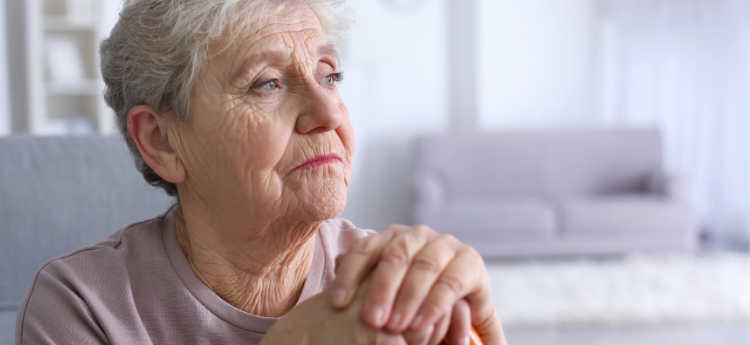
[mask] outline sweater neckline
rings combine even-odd
[[[235,307],[223,300],[199,279],[193,270],[182,249],[177,238],[174,213],[176,207],[172,207],[164,216],[161,228],[166,251],[174,270],[184,286],[196,300],[213,314],[236,327],[250,331],[265,334],[281,317],[267,317],[251,314]],[[320,229],[315,234],[316,239],[312,262],[301,293],[296,305],[320,292],[325,268],[324,250],[320,236]]]

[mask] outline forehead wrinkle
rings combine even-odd
[[[248,57],[243,57],[240,53],[235,60],[241,60],[237,69],[230,73],[230,80],[236,80],[241,79],[256,66],[266,63],[280,65],[284,60],[293,63],[298,60],[295,56],[294,51],[307,51],[308,55],[312,56],[312,50],[307,47],[306,41],[312,40],[318,37],[318,30],[311,28],[304,28],[299,30],[281,31],[283,32],[275,31],[256,38],[248,38],[253,42],[246,48],[241,50],[247,52],[251,52]],[[272,40],[279,40],[283,44],[274,44]],[[237,50],[240,50],[241,44],[235,43],[237,46]],[[297,42],[302,41],[301,47]],[[254,53],[253,50],[259,50]],[[270,40],[272,43],[267,44]]]
[[[277,21],[268,21],[248,35],[243,35],[246,39],[233,41],[236,50],[228,49],[223,52],[236,56],[230,59],[227,78],[231,85],[245,87],[238,82],[247,83],[248,75],[265,65],[271,64],[281,67],[299,64],[304,61],[311,62],[318,55],[326,55],[332,57],[338,64],[338,55],[323,33],[317,17],[309,9],[303,14],[297,15],[292,18],[287,17],[288,21],[281,19]],[[313,46],[316,41],[321,41],[320,46],[315,50]],[[245,48],[241,46],[249,43]]]
[[[236,54],[235,61],[240,61],[237,63],[232,63],[230,67],[235,66],[239,66],[230,73],[230,80],[234,81],[244,79],[247,75],[258,67],[265,64],[277,65],[284,61],[288,60],[288,56],[292,53],[288,45],[284,44],[280,46],[275,44],[267,44],[268,48],[256,48],[257,46],[265,43],[269,39],[277,39],[268,35],[255,41],[245,49],[241,49],[247,54]]]

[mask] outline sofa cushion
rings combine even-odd
[[[515,198],[539,195],[543,190],[544,183],[540,136],[521,133],[508,133],[503,135],[451,133],[428,136],[417,139],[415,146],[415,160],[417,172],[431,175],[442,183],[446,199],[453,200],[472,198]]]
[[[519,199],[517,200],[457,200],[447,203],[442,207],[436,210],[423,212],[417,219],[418,223],[427,225],[439,232],[452,234],[460,239],[478,236],[486,238],[526,241],[541,241],[550,239],[555,236],[555,224],[556,220],[555,211],[550,204],[535,199]]]
[[[669,202],[663,198],[642,196],[621,196],[619,197],[605,197],[585,199],[568,199],[560,202],[562,225],[562,235],[566,238],[609,238],[655,238],[696,236],[697,230],[697,222],[694,214],[690,207],[680,203]]]
[[[552,198],[622,194],[629,193],[647,192],[647,182],[654,172],[662,171],[662,150],[661,137],[658,130],[631,130],[617,129],[615,130],[588,130],[549,132],[545,135],[544,144],[544,183],[546,190],[546,195]]]

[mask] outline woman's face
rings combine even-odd
[[[354,136],[347,109],[341,99],[337,87],[339,64],[337,53],[329,42],[312,10],[289,10],[266,21],[262,27],[210,56],[204,73],[194,89],[190,125],[174,125],[170,141],[187,172],[185,182],[178,185],[181,198],[189,197],[218,216],[226,215],[231,220],[241,215],[253,221],[321,221],[338,215],[344,208],[354,149]]]

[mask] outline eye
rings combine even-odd
[[[332,86],[335,82],[333,77],[332,76],[328,76],[321,79],[321,83],[327,86]]]
[[[279,86],[279,80],[277,79],[274,79],[267,81],[259,85],[257,88],[263,91],[272,91],[278,88]]]
[[[334,73],[327,76],[318,81],[322,84],[326,86],[333,86],[336,82],[340,82],[343,78],[343,72],[337,72],[339,73]]]

